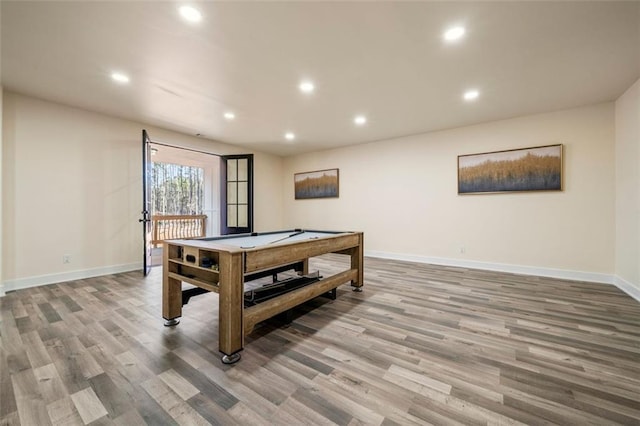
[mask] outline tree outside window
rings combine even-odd
[[[152,169],[153,194],[152,215],[189,215],[202,214],[203,210],[204,196],[204,168],[168,163],[154,162]]]

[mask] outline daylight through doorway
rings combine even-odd
[[[218,155],[200,152],[185,148],[156,143],[151,143],[151,159],[150,182],[152,233],[152,266],[162,265],[162,240],[169,239],[196,238],[220,235],[220,159]]]

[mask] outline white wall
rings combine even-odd
[[[256,232],[267,231],[271,231],[283,229],[283,219],[284,215],[283,210],[283,196],[281,183],[283,179],[283,159],[277,156],[255,153],[254,156],[254,228]]]
[[[1,241],[4,239],[2,222],[3,223],[2,215],[4,200],[2,178],[3,180],[3,159],[2,161],[3,153],[3,124],[3,96],[4,90],[2,84],[0,84],[0,296],[4,295],[3,286],[3,282],[2,278],[3,274],[2,255],[2,245]],[[0,31],[0,46],[2,45],[1,38],[2,31]],[[0,5],[0,23],[1,21],[1,12],[2,8]],[[1,74],[0,76],[0,82],[2,81]],[[1,73],[1,66],[0,68],[0,75]]]
[[[638,287],[640,226],[638,217],[640,194],[638,167],[640,160],[638,117],[640,91],[638,82],[616,102],[508,120],[285,158],[255,153],[255,230],[260,231],[293,227],[365,230],[367,254],[374,255],[607,282],[614,273],[625,283]],[[0,176],[2,196],[2,277],[6,289],[138,268],[141,260],[140,203],[140,130],[146,127],[156,141],[222,154],[240,153],[243,149],[4,91],[0,105],[2,116]],[[555,143],[565,144],[565,191],[559,192],[457,196],[456,155]],[[293,173],[335,167],[340,168],[340,199],[293,200]],[[62,265],[62,254],[71,254],[72,264]]]
[[[220,235],[220,161],[216,161],[211,165],[204,168],[204,174],[203,178],[205,183],[204,187],[205,193],[204,192],[203,214],[208,215],[205,224],[205,236],[215,236]]]
[[[142,231],[139,223],[141,204],[141,129],[146,128],[154,140],[220,154],[244,153],[239,148],[41,100],[5,91],[3,106],[3,219],[3,290],[113,272],[140,268],[142,256]],[[254,153],[255,181],[255,230],[278,229],[282,227],[281,158],[261,153]],[[62,264],[63,254],[72,255],[71,264]]]
[[[616,222],[615,273],[620,285],[630,292],[634,291],[640,301],[640,149],[640,79],[616,101],[615,108],[616,118],[615,122],[616,136],[615,154],[616,158]]]
[[[598,281],[610,281],[614,266],[614,104],[608,103],[582,108],[519,118],[286,158],[284,163],[283,186],[285,226],[365,231],[365,250],[370,255],[398,258]],[[457,192],[457,155],[553,144],[564,143],[564,191],[459,196]],[[293,173],[336,167],[340,169],[340,195],[339,199],[293,200]]]
[[[3,221],[2,217],[4,200],[3,189],[3,159],[2,161],[3,155],[3,92],[4,94],[3,86],[0,85],[0,242],[4,240],[3,231],[3,227],[2,225]],[[3,282],[2,278],[3,274],[2,259],[2,254],[3,244],[0,243],[0,295],[4,294],[3,293]]]

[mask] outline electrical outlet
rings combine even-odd
[[[63,260],[63,264],[67,264],[71,263],[71,255],[69,254],[64,254],[63,257],[62,262]]]
[[[466,252],[466,248],[463,246],[462,245],[459,249],[460,253],[463,254]]]

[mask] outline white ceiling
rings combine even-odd
[[[285,155],[378,140],[600,102],[614,100],[640,77],[640,2],[194,2],[204,17],[198,25],[184,22],[177,12],[180,2],[132,1],[39,2],[1,1],[1,81],[5,89],[187,133],[276,154]],[[467,30],[465,38],[454,44],[444,44],[441,33],[452,24],[463,24]],[[311,95],[301,94],[297,87],[302,78],[313,79],[317,90]],[[470,104],[461,100],[462,92],[473,87],[481,91],[480,98]],[[120,86],[109,77],[115,69],[129,74],[131,82]],[[351,121],[358,112],[367,115],[369,122],[361,128]],[[225,121],[221,114],[232,109],[238,117],[232,122]],[[283,133],[290,130],[297,134],[295,142],[284,141]]]

